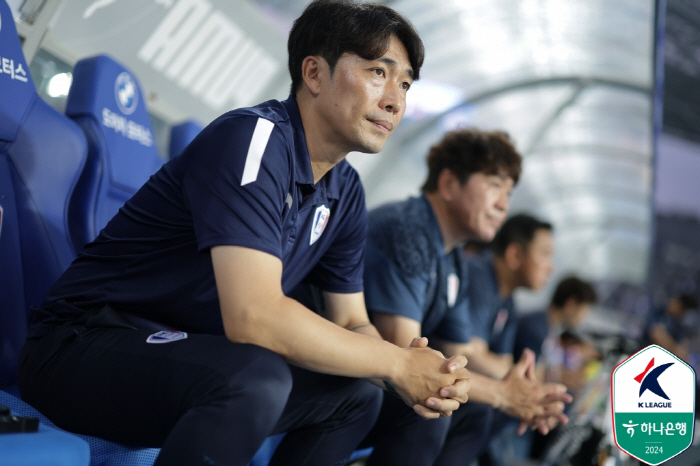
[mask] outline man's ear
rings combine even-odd
[[[460,183],[456,175],[449,169],[445,168],[440,173],[438,177],[437,190],[443,200],[450,201],[454,199],[456,191],[460,188]]]
[[[504,252],[504,257],[506,265],[512,270],[517,270],[522,264],[525,252],[520,244],[516,242],[512,242],[508,244]]]
[[[321,56],[307,56],[303,61],[301,66],[302,78],[309,91],[313,96],[317,96],[320,92],[324,68],[329,68],[327,63]]]

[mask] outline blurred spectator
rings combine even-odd
[[[545,311],[534,312],[523,315],[518,320],[514,346],[514,355],[517,359],[525,347],[534,350],[539,363],[540,375],[551,381],[563,382],[574,392],[585,384],[586,380],[584,370],[587,362],[599,357],[594,347],[585,341],[576,331],[589,312],[590,307],[597,299],[595,291],[589,283],[573,276],[560,280],[552,297],[549,308]]]
[[[698,302],[695,296],[688,294],[681,294],[676,296],[669,298],[664,307],[652,312],[644,331],[643,340],[644,346],[651,344],[659,345],[684,360],[689,362],[689,330],[688,319],[694,316],[690,311],[698,309]]]

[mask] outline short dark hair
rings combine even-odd
[[[591,284],[575,276],[570,276],[561,280],[557,286],[551,300],[551,305],[556,308],[562,308],[565,304],[567,300],[573,298],[578,304],[594,304],[597,300],[597,296],[595,291]]]
[[[353,53],[367,60],[373,60],[379,58],[388,50],[392,36],[396,36],[405,46],[413,72],[413,79],[417,81],[424,58],[424,46],[413,26],[406,18],[387,6],[370,3],[359,3],[349,0],[315,0],[308,5],[302,14],[293,24],[288,40],[288,66],[292,81],[291,93],[295,94],[302,82],[301,64],[307,56],[318,55],[326,60],[332,72],[340,57],[345,53]]]
[[[491,175],[499,174],[505,171],[517,184],[520,175],[522,158],[517,151],[508,134],[502,131],[484,131],[474,128],[461,128],[447,133],[439,142],[432,146],[427,156],[428,173],[427,178],[421,189],[425,192],[435,192],[438,188],[438,179],[443,170],[448,169],[458,178],[461,184],[465,184],[472,174],[480,172]]]
[[[543,229],[551,232],[553,228],[552,224],[538,219],[532,216],[525,214],[516,214],[506,220],[495,236],[491,244],[491,248],[496,256],[504,256],[507,247],[512,243],[519,243],[525,250],[533,240],[537,231]]]

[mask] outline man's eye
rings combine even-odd
[[[380,68],[376,68],[372,71],[378,76],[383,76],[384,74],[384,70]]]

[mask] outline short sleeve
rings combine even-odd
[[[515,341],[515,345],[513,355],[516,361],[520,358],[525,348],[531,349],[535,354],[536,359],[539,360],[542,352],[542,346],[549,330],[545,313],[537,313],[521,316],[517,320],[517,327]]]
[[[183,182],[186,200],[191,211],[199,251],[219,245],[236,245],[260,250],[282,258],[282,215],[285,195],[288,191],[292,169],[292,152],[281,130],[269,120],[247,115],[222,118],[205,129],[206,133],[187,148],[183,156],[192,158]]]
[[[513,354],[514,352],[517,327],[517,315],[514,308],[510,302],[510,306],[506,304],[507,312],[507,319],[500,333],[496,336],[492,345],[492,351],[501,354]]]
[[[429,277],[422,275],[409,277],[399,269],[396,263],[375,247],[370,240],[367,244],[364,276],[365,300],[368,311],[385,313],[407,317],[422,323],[424,317],[423,313],[426,291]]]
[[[489,299],[488,294],[490,287],[486,281],[485,271],[482,268],[469,265],[469,303],[468,310],[470,317],[472,335],[479,337],[488,342],[490,335],[495,311],[497,310],[494,305],[493,299]]]
[[[466,296],[451,308],[449,308],[443,319],[433,333],[435,336],[448,341],[458,343],[467,343],[471,340],[472,331],[468,308],[468,304]]]

